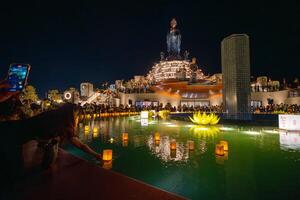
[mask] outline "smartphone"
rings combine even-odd
[[[8,71],[8,75],[7,80],[10,85],[10,88],[7,89],[11,92],[22,91],[27,83],[27,79],[29,74],[30,68],[31,68],[29,64],[11,64]]]

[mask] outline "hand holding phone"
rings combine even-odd
[[[0,81],[0,103],[5,101],[22,91],[23,89],[26,85],[27,84],[27,80],[30,68],[30,65],[18,64],[11,64],[9,68],[7,80]]]
[[[27,79],[29,74],[30,69],[30,65],[28,64],[11,64],[9,68],[8,73],[7,82],[10,86],[8,89],[9,93],[10,92],[22,91],[27,83]]]

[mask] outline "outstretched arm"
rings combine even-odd
[[[12,97],[13,96],[18,94],[20,92],[9,92],[5,90],[7,89],[11,86],[5,81],[0,81],[0,103],[5,101]]]
[[[76,137],[71,137],[70,140],[71,144],[72,144],[76,147],[89,154],[93,156],[97,159],[102,159],[101,154],[98,153],[93,150],[87,145],[83,143]]]

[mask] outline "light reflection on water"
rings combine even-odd
[[[106,148],[113,149],[113,161],[100,166],[116,171],[169,191],[177,193],[192,199],[220,199],[230,199],[233,195],[239,199],[246,195],[251,199],[257,199],[258,195],[262,198],[268,197],[285,198],[278,193],[283,188],[293,194],[300,179],[300,144],[300,133],[288,133],[284,131],[280,131],[275,127],[243,126],[220,125],[210,127],[196,126],[188,122],[169,120],[141,120],[134,118],[118,117],[95,121],[91,119],[80,123],[78,129],[78,137],[99,152]],[[220,157],[215,154],[215,145],[221,140],[226,140],[230,150]],[[85,158],[94,162],[94,159],[70,147],[69,150]],[[172,139],[176,139],[176,151],[170,150],[170,143]],[[256,188],[262,188],[266,190],[275,191],[270,197],[270,193],[263,194]],[[128,141],[122,141],[122,132],[127,132],[129,137]],[[194,141],[194,150],[188,150],[188,141]],[[154,133],[160,133],[160,141],[154,140]],[[281,177],[285,177],[289,181],[283,182]],[[112,137],[114,142],[109,142]],[[215,190],[220,191],[215,194]]]

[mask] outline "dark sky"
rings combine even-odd
[[[246,33],[250,36],[251,44],[251,67],[252,75],[267,75],[276,79],[300,77],[299,49],[300,45],[300,2],[283,3],[288,1],[266,3],[253,1],[229,3],[219,3],[212,1],[198,1],[190,2],[186,0],[176,1],[140,1],[136,2],[124,1],[74,1],[37,1],[33,2],[25,1],[7,1],[1,3],[0,10],[0,76],[5,77],[10,63],[15,62],[32,64],[32,69],[29,79],[30,83],[37,87],[39,94],[42,95],[46,90],[54,88],[65,89],[71,86],[79,87],[79,82],[90,81],[98,86],[104,81],[113,81],[117,79],[127,79],[139,74],[145,74],[150,70],[153,63],[159,59],[160,51],[166,51],[166,34],[169,29],[169,22],[172,17],[176,17],[182,36],[182,50],[189,50],[191,56],[197,57],[198,63],[206,74],[221,72],[220,55],[220,41],[231,33]]]

